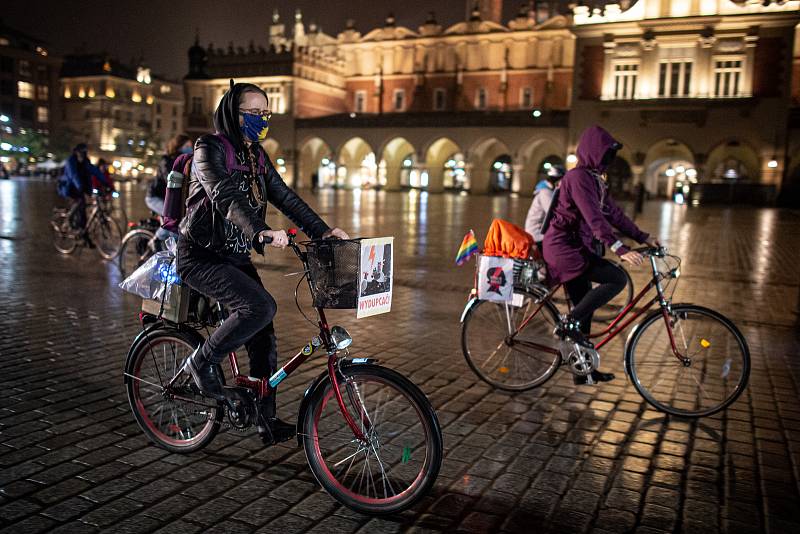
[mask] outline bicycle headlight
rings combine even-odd
[[[350,346],[352,342],[352,338],[348,332],[343,327],[339,326],[334,326],[331,330],[331,337],[334,344],[338,350],[343,350]]]

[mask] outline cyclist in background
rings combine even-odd
[[[535,187],[534,196],[525,221],[525,229],[528,234],[532,235],[539,250],[541,251],[543,238],[542,225],[551,203],[553,196],[553,192],[558,183],[564,175],[566,171],[562,165],[554,164],[547,170],[546,179],[541,180]]]
[[[59,178],[58,189],[60,195],[71,199],[70,218],[74,228],[81,231],[85,230],[86,222],[86,195],[92,195],[92,180],[96,180],[103,186],[112,190],[112,186],[107,180],[104,174],[95,166],[90,163],[88,156],[88,145],[80,142],[73,150],[64,167],[64,174]],[[92,245],[88,236],[84,236],[87,242]]]
[[[559,326],[560,332],[576,343],[594,350],[592,343],[588,340],[593,312],[608,302],[626,286],[625,275],[612,263],[602,258],[605,245],[623,260],[634,265],[640,265],[644,259],[638,252],[632,251],[616,238],[613,227],[640,243],[647,243],[651,237],[628,218],[610,196],[604,177],[604,173],[622,146],[605,129],[593,125],[582,133],[577,150],[578,166],[566,173],[560,184],[560,193],[553,209],[552,218],[543,239],[543,253],[551,280],[564,284],[573,306],[570,314],[563,317]],[[592,383],[612,380],[615,375],[594,370],[591,375]],[[587,383],[586,377],[574,376],[575,384]],[[592,289],[592,282],[599,284]]]

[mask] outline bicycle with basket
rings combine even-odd
[[[318,332],[285,364],[270,377],[258,380],[240,372],[235,352],[229,355],[231,385],[226,385],[226,399],[223,403],[203,396],[182,368],[184,361],[204,339],[200,331],[220,325],[227,315],[222,305],[209,303],[202,297],[191,306],[176,301],[186,298],[183,287],[176,298],[162,294],[158,310],[139,314],[143,329],[131,346],[125,363],[124,380],[132,413],[145,435],[154,443],[174,453],[191,453],[209,445],[224,424],[242,432],[257,425],[261,398],[274,393],[274,388],[314,354],[325,354],[326,367],[307,388],[297,415],[297,440],[304,448],[308,464],[320,485],[339,502],[356,511],[368,514],[389,514],[408,509],[428,492],[438,475],[443,455],[442,435],[436,413],[424,393],[406,377],[378,363],[378,359],[352,356],[348,351],[353,339],[342,326],[329,326],[325,309],[355,309],[359,302],[361,240],[323,240],[295,243],[296,231],[291,231],[289,245],[303,265],[302,275],[294,291],[299,310],[298,291],[304,280],[313,298]]]

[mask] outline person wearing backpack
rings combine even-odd
[[[603,175],[622,145],[600,126],[591,126],[582,133],[577,149],[578,165],[565,174],[546,219],[543,243],[543,254],[552,282],[564,284],[573,306],[570,314],[563,316],[558,327],[561,334],[584,347],[594,350],[593,344],[588,340],[593,312],[608,302],[626,286],[626,278],[617,266],[603,258],[603,244],[625,261],[638,266],[644,261],[642,255],[626,247],[615,235],[613,227],[638,242],[657,247],[658,241],[651,242],[650,236],[629,219],[611,197]],[[591,374],[591,383],[613,380],[615,375],[594,370]],[[573,376],[576,384],[588,383],[587,377]],[[592,283],[599,284],[592,289]]]
[[[556,164],[549,168],[546,175],[546,179],[540,181],[535,187],[534,196],[525,221],[525,228],[526,232],[533,236],[538,249],[541,251],[542,247],[543,233],[542,226],[546,215],[549,209],[553,196],[553,192],[559,182],[566,172],[562,165]]]
[[[230,312],[229,316],[187,359],[184,366],[204,394],[220,400],[225,399],[218,367],[228,353],[245,344],[250,360],[250,376],[267,378],[277,370],[277,349],[273,321],[276,311],[276,301],[264,287],[250,258],[251,250],[264,254],[264,242],[275,248],[286,248],[289,238],[284,230],[273,230],[265,222],[267,203],[271,203],[312,239],[327,238],[350,238],[343,230],[329,227],[281,178],[260,144],[266,137],[271,114],[266,93],[256,85],[231,81],[231,87],[222,98],[214,114],[214,123],[217,133],[203,135],[196,142],[191,164],[186,213],[180,224],[181,235],[176,252],[178,274],[188,286],[222,303]],[[277,419],[274,392],[261,401],[258,429],[262,440],[268,444],[287,440],[295,435],[295,426]]]
[[[166,154],[163,155],[157,167],[155,176],[149,182],[146,194],[145,201],[148,208],[159,216],[163,214],[164,200],[166,195],[167,183],[167,175],[172,169],[176,158],[181,154],[191,154],[193,147],[191,140],[186,134],[179,134],[168,141],[166,147]]]

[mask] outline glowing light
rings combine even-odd
[[[535,118],[537,118],[541,116],[542,114],[541,110],[535,109],[537,110],[533,110],[532,115]]]
[[[685,173],[689,178],[695,177],[697,176],[697,172],[696,169],[692,168],[690,168],[686,170]]]
[[[96,95],[95,91],[93,87],[90,87],[87,94],[89,98],[94,98]]]
[[[148,95],[146,98],[146,103],[150,105],[152,105],[154,102],[154,98],[152,95]]]
[[[355,112],[351,112],[349,116],[351,117],[349,118],[354,118],[356,117],[356,113]]]
[[[137,102],[138,103],[142,101],[142,97],[138,92],[134,92],[131,98],[133,102]]]
[[[577,163],[578,159],[576,155],[574,154],[568,154],[566,160],[566,162],[570,164],[574,164]]]
[[[4,142],[2,143],[0,143],[0,149],[4,150],[5,151],[9,151],[12,149],[12,145],[10,143]]]
[[[682,187],[682,191],[684,194],[688,194],[690,190],[690,186],[689,185],[685,185]]]
[[[6,115],[0,115],[0,122],[4,122],[5,123],[9,122],[10,118]]]
[[[498,170],[502,167],[503,163],[499,161],[495,161],[493,165],[494,168]]]
[[[64,98],[70,99],[72,95],[69,87],[66,87],[64,90]]]
[[[86,94],[85,90],[82,86],[80,89],[79,87],[78,96],[80,98],[85,98]]]
[[[676,172],[679,173],[684,173],[686,169],[685,168],[684,166],[680,166],[680,165],[676,167]]]
[[[121,166],[121,162],[117,160],[115,160],[112,165],[116,168],[119,169]]]
[[[279,165],[284,165],[285,163],[285,162],[284,158],[280,157],[276,159],[276,163]]]
[[[403,162],[403,166],[406,167],[411,167],[413,162],[412,161],[411,159],[405,159]]]
[[[549,162],[545,162],[543,165],[544,170],[549,170],[552,168],[552,164]]]
[[[683,194],[681,193],[676,193],[674,197],[674,201],[678,204],[683,204],[685,203],[685,199]]]
[[[669,168],[665,171],[665,175],[669,177],[673,177],[677,174],[676,173],[675,169]]]
[[[324,158],[321,160],[321,164],[324,166],[327,166],[330,162],[329,158]]]
[[[113,88],[109,87],[108,87],[105,92],[106,97],[111,98],[115,98],[115,92]]]
[[[768,168],[776,168],[778,167],[778,163],[777,160],[773,159],[767,163]]]

